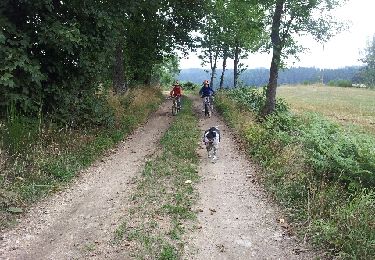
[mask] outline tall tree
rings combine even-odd
[[[210,86],[213,87],[214,80],[216,76],[217,63],[220,52],[219,35],[220,35],[219,14],[219,10],[216,1],[209,1],[207,5],[208,5],[208,12],[205,16],[203,20],[201,25],[200,32],[203,35],[199,37],[200,46],[202,53],[198,56],[201,60],[203,65],[209,64],[210,68]]]
[[[86,1],[76,0],[35,0],[31,1],[17,0],[5,0],[0,2],[0,70],[0,111],[6,111],[5,107],[11,103],[25,113],[34,114],[42,107],[44,112],[62,111],[63,107],[73,109],[82,97],[94,94],[100,83],[112,77],[116,91],[122,91],[127,78],[134,81],[139,80],[149,84],[154,66],[163,62],[163,58],[173,52],[176,47],[184,48],[193,41],[190,32],[196,30],[204,13],[205,0],[157,0],[153,1],[99,0]]]
[[[223,60],[223,69],[220,81],[222,86],[224,79],[225,68],[228,58],[234,58],[234,85],[236,86],[238,81],[238,77],[243,70],[240,67],[240,59],[246,57],[249,52],[253,52],[259,49],[262,44],[263,36],[263,22],[264,11],[263,7],[259,5],[257,0],[238,0],[236,1],[222,0],[211,1],[210,14],[206,17],[206,22],[202,31],[204,41],[202,41],[203,55],[203,60],[206,59],[206,63],[212,64],[211,69],[211,78],[214,78],[217,65],[217,59],[220,58]]]
[[[196,30],[200,24],[201,20],[199,17],[203,17],[205,10],[205,0],[199,0],[187,1],[181,0],[157,0],[153,1],[142,1],[138,2],[137,8],[132,9],[128,14],[127,19],[127,26],[125,34],[128,59],[131,74],[134,81],[142,81],[145,83],[150,83],[153,66],[163,62],[163,57],[173,52],[176,48],[185,49],[191,45],[193,41],[190,32]]]
[[[229,33],[229,42],[233,53],[234,71],[233,80],[234,78],[233,86],[237,87],[239,75],[246,69],[241,66],[240,59],[246,58],[249,52],[256,52],[263,44],[265,39],[263,22],[265,13],[265,9],[260,5],[258,0],[239,0],[237,1],[225,1],[226,11],[224,21],[228,27],[227,33]]]
[[[26,1],[14,0],[0,2],[0,27],[2,28],[0,46],[0,55],[2,59],[0,66],[0,89],[1,95],[6,101],[2,109],[9,103],[13,103],[19,110],[32,115],[42,107],[44,111],[55,110],[62,106],[73,107],[71,103],[85,91],[89,91],[94,88],[96,82],[107,73],[106,69],[111,62],[108,58],[108,53],[113,53],[113,47],[111,39],[113,35],[110,29],[112,22],[103,2],[99,1],[84,2],[80,1],[66,1],[44,0]]]
[[[359,74],[360,80],[369,87],[371,88],[375,88],[375,35],[374,33],[372,40],[368,42],[368,44],[364,51],[364,56],[361,60],[365,65],[361,70]]]
[[[270,11],[271,29],[270,38],[272,49],[272,57],[270,70],[269,81],[266,92],[266,103],[262,110],[262,114],[264,117],[275,111],[276,99],[276,92],[279,70],[282,64],[282,59],[290,55],[296,55],[300,47],[297,43],[297,36],[306,33],[310,34],[318,41],[324,42],[337,33],[343,28],[343,24],[337,21],[331,16],[330,11],[347,0],[273,0],[263,2],[269,5]]]
[[[170,87],[174,82],[180,72],[179,67],[179,59],[177,55],[170,55],[172,56],[164,57],[164,58],[162,63],[155,65],[153,71],[152,76],[153,76],[152,80],[154,84],[159,84],[162,86],[166,86]]]
[[[222,62],[222,72],[220,78],[219,88],[222,89],[224,84],[224,77],[226,70],[227,63],[227,59],[230,57],[230,53],[229,46],[225,44],[223,46],[222,57],[223,61]]]

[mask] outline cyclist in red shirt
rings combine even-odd
[[[182,88],[178,81],[175,81],[174,86],[173,84],[173,88],[170,92],[170,96],[176,98],[177,98],[177,104],[180,109],[181,107],[181,100],[182,92]]]

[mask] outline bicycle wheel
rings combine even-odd
[[[179,99],[177,102],[177,112],[180,112],[181,108],[181,102]]]
[[[205,104],[205,116],[209,116],[209,104]]]
[[[178,111],[177,112],[177,108],[174,104],[172,107],[172,115],[176,115]]]

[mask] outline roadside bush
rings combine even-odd
[[[200,88],[200,86],[199,85],[189,81],[184,83],[183,82],[182,86],[184,90],[196,90]]]
[[[312,83],[310,81],[306,80],[305,80],[301,83],[304,85],[309,85]]]
[[[216,99],[216,104],[220,112],[232,127],[236,128],[248,146],[248,152],[263,166],[262,178],[267,188],[287,211],[289,216],[294,222],[297,232],[305,234],[317,245],[327,249],[334,255],[344,259],[371,259],[375,257],[374,246],[374,230],[375,216],[374,212],[375,162],[375,138],[368,134],[363,134],[342,127],[328,120],[317,114],[304,114],[298,117],[286,109],[273,114],[261,123],[254,121],[256,115],[248,116],[243,110],[258,112],[260,108],[253,107],[263,103],[257,94],[248,94],[249,90],[243,89],[244,93],[231,91],[227,92],[221,92]]]
[[[3,146],[6,151],[11,155],[23,153],[27,153],[32,145],[38,141],[38,137],[39,130],[38,132],[39,123],[36,119],[32,119],[22,116],[16,115],[11,118],[5,123],[3,128],[2,135]]]
[[[324,177],[332,181],[337,181],[343,184],[347,187],[375,187],[375,138],[366,134],[355,133],[349,130],[345,130],[338,125],[315,114],[311,114],[306,116],[306,124],[301,125],[301,141],[304,145],[305,150],[309,154],[307,163],[312,167],[314,171],[320,174],[324,174]]]
[[[352,87],[352,82],[349,80],[332,80],[328,82],[329,87],[330,86],[345,87]]]
[[[228,95],[234,99],[238,102],[244,105],[252,111],[256,113],[257,114],[259,114],[261,109],[264,105],[266,100],[266,93],[265,91],[266,87],[262,88],[263,89],[258,88],[248,87],[244,87],[242,88],[238,88],[232,89],[227,91]],[[276,103],[276,113],[278,113],[288,111],[288,107],[287,103],[283,100],[282,99],[278,99]]]
[[[84,104],[79,104],[81,111],[76,111],[72,108],[72,118],[77,119],[74,123],[74,127],[61,127],[61,120],[59,125],[48,121],[43,122],[22,117],[12,116],[12,120],[0,125],[0,178],[0,228],[7,225],[14,216],[8,211],[8,207],[20,207],[39,198],[49,192],[57,189],[60,185],[69,181],[83,168],[88,166],[107,150],[136,128],[141,123],[146,121],[149,114],[157,108],[163,98],[160,89],[152,88],[142,89],[132,89],[124,96],[115,96],[110,93],[87,97]],[[99,115],[99,118],[89,118],[89,114],[93,117]],[[82,120],[79,115],[86,115]],[[100,103],[95,104],[96,100]]]
[[[108,102],[108,93],[104,93],[96,94],[91,91],[86,91],[88,92],[83,92],[78,95],[71,94],[62,96],[60,100],[60,104],[56,110],[55,114],[53,115],[53,119],[57,124],[61,125],[65,125],[71,127],[94,126],[100,126],[109,127],[113,126],[115,121],[114,110],[110,106]]]

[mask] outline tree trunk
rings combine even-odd
[[[286,0],[277,0],[273,17],[272,27],[271,38],[273,49],[273,55],[271,63],[269,81],[266,92],[266,102],[263,108],[261,113],[264,118],[275,111],[276,101],[276,93],[278,77],[279,68],[281,57],[281,52],[283,47],[280,36],[280,30],[281,18],[283,11],[283,7]]]
[[[216,49],[214,55],[212,56],[211,63],[211,74],[210,83],[210,87],[214,87],[213,86],[214,79],[216,75],[217,61],[219,53],[219,51],[220,50]]]
[[[115,56],[115,60],[113,74],[113,85],[115,93],[117,94],[125,92],[127,90],[127,86],[125,80],[124,64],[123,55],[123,50],[121,44],[116,45]]]
[[[228,56],[228,51],[225,49],[223,53],[223,58],[222,71],[220,79],[220,83],[219,88],[221,89],[223,88],[224,76],[226,68],[226,64]]]
[[[234,54],[234,88],[238,87],[237,86],[239,73],[238,72],[239,59],[240,49],[237,42],[236,43]]]

